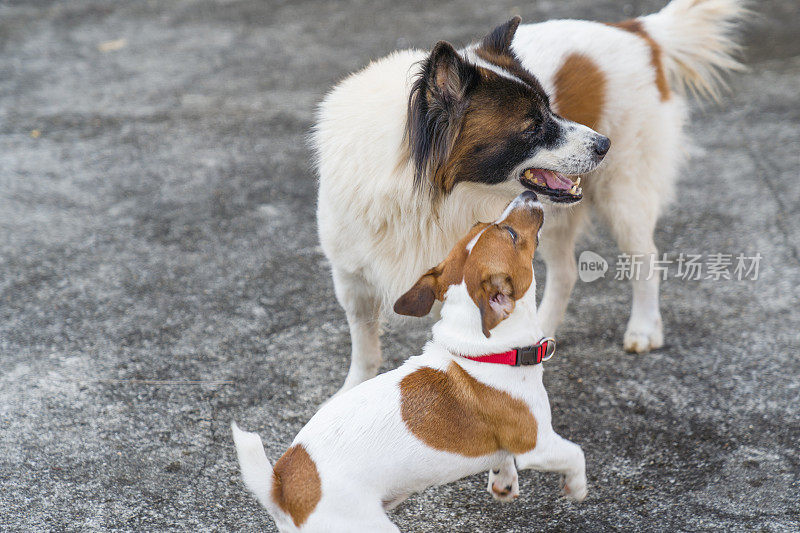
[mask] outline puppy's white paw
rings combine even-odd
[[[487,486],[487,490],[495,500],[503,502],[511,502],[519,497],[519,484],[517,471],[512,462],[509,469],[509,464],[504,464],[500,469],[489,472],[489,477]]]
[[[568,499],[577,502],[581,502],[586,498],[588,491],[585,473],[579,473],[581,474],[570,475],[565,478],[562,476],[562,494]]]
[[[664,342],[663,337],[663,330],[661,317],[657,316],[655,319],[646,321],[640,320],[630,320],[623,338],[623,347],[628,352],[643,353],[662,347]]]

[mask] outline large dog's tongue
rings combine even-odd
[[[568,190],[572,188],[573,182],[567,178],[560,174],[549,170],[539,169],[529,169],[530,174],[526,171],[526,177],[535,183],[542,185],[544,182],[548,188],[558,190]]]

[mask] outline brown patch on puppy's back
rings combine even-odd
[[[568,119],[590,127],[596,129],[601,118],[606,96],[606,78],[600,68],[589,57],[577,53],[573,53],[567,57],[557,72],[554,79],[555,91],[555,100],[554,104],[559,114]]]
[[[660,46],[647,32],[640,19],[630,19],[623,22],[607,24],[610,26],[615,27],[634,34],[642,38],[651,49],[651,64],[655,71],[655,82],[660,95],[661,102],[669,99],[671,94],[669,84],[666,77],[662,62],[662,52]]]
[[[305,522],[316,506],[321,498],[321,481],[315,464],[305,449],[300,443],[289,448],[276,463],[273,470],[273,482],[271,496],[281,509],[292,517],[294,523],[298,528]]]
[[[504,450],[517,454],[529,451],[536,446],[537,427],[536,421],[526,403],[505,392],[479,382],[455,362],[451,362],[446,371],[425,367],[418,369],[401,380],[401,412],[405,424],[415,436],[433,448],[470,457],[476,457]]]

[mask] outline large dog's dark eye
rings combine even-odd
[[[472,155],[479,156],[484,154],[490,147],[490,145],[486,144],[478,144],[472,148]]]
[[[509,226],[505,226],[504,230],[505,229],[507,230],[511,237],[513,242],[516,243],[518,238],[518,236],[514,229]]]
[[[530,136],[539,136],[542,132],[542,122],[537,120],[538,121],[532,121],[530,125],[524,132],[525,135]]]

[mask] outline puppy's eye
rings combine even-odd
[[[509,226],[505,226],[506,231],[507,230],[511,237],[514,242],[516,243],[518,236],[516,232]]]

